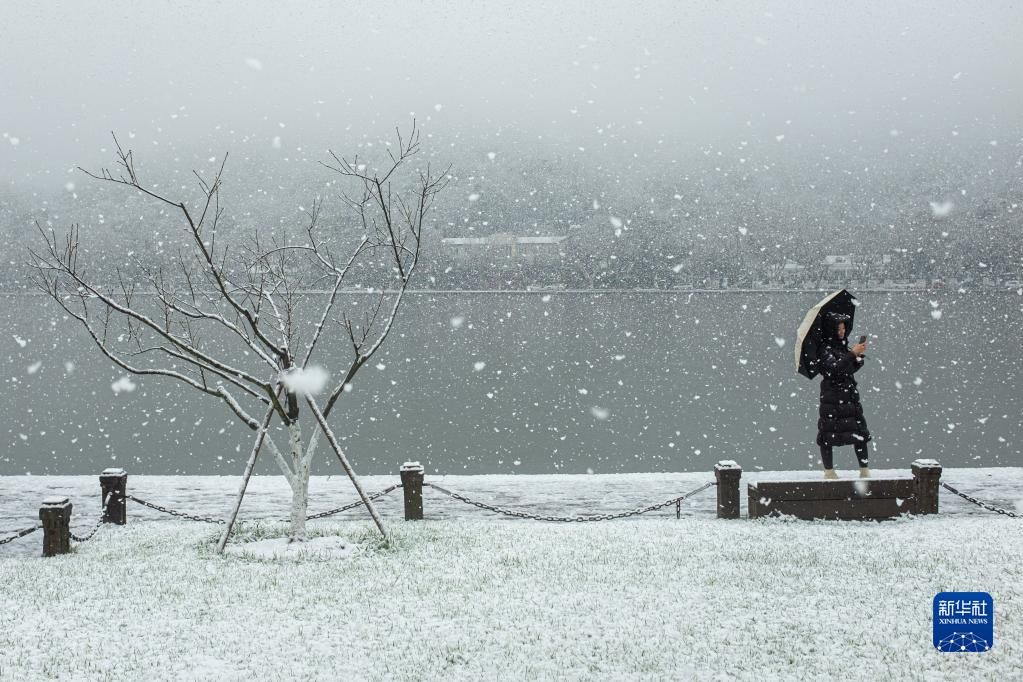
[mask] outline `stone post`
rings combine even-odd
[[[106,501],[104,512],[103,522],[121,525],[126,525],[126,500],[127,472],[121,468],[108,468],[101,473],[100,478],[102,500]]]
[[[422,491],[424,476],[424,467],[418,462],[407,462],[400,467],[400,476],[403,488],[405,520],[423,520],[423,506]]]
[[[913,485],[915,498],[914,512],[919,515],[928,514],[936,514],[939,510],[939,486],[942,468],[936,460],[930,459],[916,459],[911,465],[914,481]]]
[[[43,531],[43,556],[48,557],[56,555],[69,553],[71,548],[70,541],[70,521],[72,509],[72,504],[67,497],[50,497],[44,499],[39,511],[39,517],[42,523]]]
[[[740,517],[740,482],[742,471],[741,467],[733,460],[721,460],[714,467],[717,484],[717,518],[736,519]]]

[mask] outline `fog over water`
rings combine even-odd
[[[620,162],[657,154],[658,163],[669,163],[678,149],[710,144],[732,147],[743,140],[779,161],[820,146],[907,155],[921,145],[946,145],[957,132],[960,147],[997,140],[1003,145],[1018,145],[1023,94],[1017,66],[1023,59],[1023,13],[1014,2],[811,3],[543,2],[507,3],[470,1],[377,3],[371,2],[90,2],[10,3],[0,30],[0,90],[3,94],[0,176],[8,187],[63,188],[69,168],[109,163],[109,131],[118,131],[148,155],[187,162],[229,150],[243,156],[265,149],[280,165],[365,139],[378,140],[413,113],[457,155],[486,153],[486,144],[544,141],[583,162],[599,149]]]

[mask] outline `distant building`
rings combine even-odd
[[[505,233],[500,233],[485,237],[459,237],[445,238],[441,240],[443,252],[454,260],[463,261],[482,258],[503,258],[531,263],[552,263],[560,260],[562,249],[561,244],[568,236],[534,236],[520,237]]]
[[[823,264],[827,269],[828,273],[846,273],[856,269],[854,264],[852,255],[829,255],[825,257]]]
[[[805,270],[805,267],[794,261],[786,260],[786,261],[783,267],[783,272],[786,274],[796,274],[801,272]]]

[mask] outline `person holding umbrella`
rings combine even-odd
[[[822,375],[817,439],[826,480],[838,478],[833,465],[833,450],[834,446],[853,445],[859,463],[861,479],[870,477],[867,443],[872,439],[864,417],[856,381],[853,375],[863,366],[867,339],[864,335],[851,349],[848,342],[856,306],[856,299],[844,289],[825,298],[809,311],[798,331],[796,354],[797,371],[811,379],[818,373]]]
[[[832,479],[838,478],[833,467],[833,450],[834,446],[853,445],[860,469],[860,478],[870,477],[867,443],[872,440],[863,413],[856,381],[853,375],[863,366],[866,344],[865,339],[849,348],[846,331],[850,328],[851,316],[842,313],[830,312],[825,314],[822,341],[818,349],[818,366],[822,375],[817,442],[820,449],[825,478]]]

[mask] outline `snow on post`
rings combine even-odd
[[[403,490],[405,518],[406,521],[423,519],[423,504],[422,491],[424,476],[424,467],[418,462],[406,462],[401,466],[399,471]]]
[[[39,511],[39,517],[42,523],[43,531],[43,557],[49,557],[70,552],[70,521],[72,509],[72,504],[67,497],[49,497],[44,499]]]
[[[119,525],[126,525],[126,504],[127,472],[122,468],[107,468],[100,474],[101,496],[104,506],[103,523],[111,523]]]
[[[914,482],[915,514],[938,514],[939,489],[942,466],[934,459],[918,459],[913,461],[911,466]]]
[[[742,471],[741,467],[733,460],[721,460],[714,467],[717,486],[717,518],[736,519],[740,517],[740,482]]]

